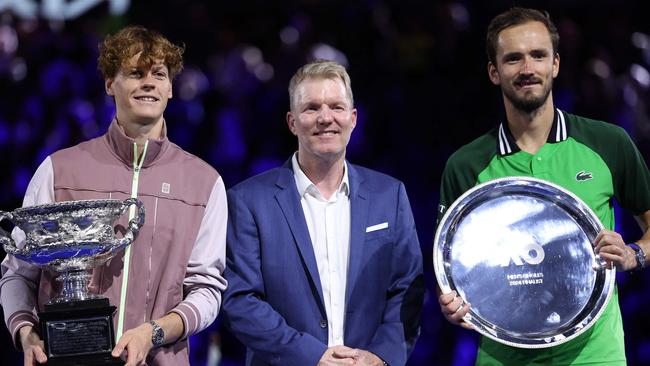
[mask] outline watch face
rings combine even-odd
[[[157,347],[162,345],[164,340],[164,332],[162,328],[156,323],[152,321],[149,323],[151,324],[153,328],[152,339],[152,343],[154,347]]]
[[[471,304],[470,311],[464,319],[483,335],[507,345],[523,348],[544,348],[564,343],[590,328],[605,308],[614,288],[615,272],[607,269],[601,258],[594,253],[593,242],[603,226],[595,215],[578,197],[558,186],[538,179],[523,177],[510,177],[487,182],[471,189],[452,204],[439,224],[434,243],[434,266],[437,279],[443,294],[455,290],[464,301]]]
[[[637,262],[638,267],[643,267],[644,262],[643,261],[643,254],[641,252],[637,252],[636,256]]]
[[[637,251],[636,252],[637,268],[641,269],[645,267],[645,254],[641,248],[639,247]]]

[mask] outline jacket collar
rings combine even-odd
[[[294,187],[299,198],[301,196],[295,181],[292,161],[293,155],[280,167],[281,171],[276,182],[277,186],[283,189]],[[365,194],[359,191],[360,185],[364,180],[357,170],[354,165],[350,164],[346,160],[345,164],[346,168],[348,191],[347,195],[352,199],[353,196],[361,194],[365,199]]]
[[[134,148],[135,140],[127,136],[115,117],[110,125],[106,137],[109,147],[122,162],[128,166],[132,166],[134,161]],[[162,137],[159,139],[149,139],[147,149],[142,168],[145,168],[153,164],[163,151],[168,147],[170,143],[167,137],[166,121],[163,121]]]

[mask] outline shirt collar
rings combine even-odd
[[[302,198],[307,193],[311,193],[316,192],[320,193],[317,187],[310,180],[302,170],[299,164],[297,158],[298,154],[297,152],[293,154],[291,161],[292,163],[292,168],[294,173],[294,177],[298,191],[298,192]],[[349,196],[349,183],[347,162],[344,160],[344,173],[343,178],[338,188],[337,192],[342,193],[347,196]]]
[[[521,151],[517,145],[514,137],[509,129],[507,122],[501,122],[498,129],[497,151],[500,156],[506,156]],[[556,108],[555,109],[553,124],[549,133],[547,140],[548,143],[556,143],[564,141],[568,138],[568,128],[565,117],[564,112]]]

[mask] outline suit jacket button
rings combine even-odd
[[[321,319],[319,324],[321,328],[326,328],[327,326],[327,321],[323,319]]]

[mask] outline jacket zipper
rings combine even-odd
[[[118,323],[116,331],[116,344],[119,340],[124,330],[124,319],[126,304],[126,298],[128,287],[128,281],[130,268],[131,244],[125,249],[121,288],[120,293],[120,301],[118,313]],[[134,171],[132,179],[131,198],[137,198],[138,194],[138,188],[140,171],[146,155],[148,144],[148,139],[144,145],[139,161],[138,160],[137,143],[133,144],[134,151],[133,158],[133,169]],[[136,207],[132,205],[129,212],[129,221],[135,217],[135,213]]]

